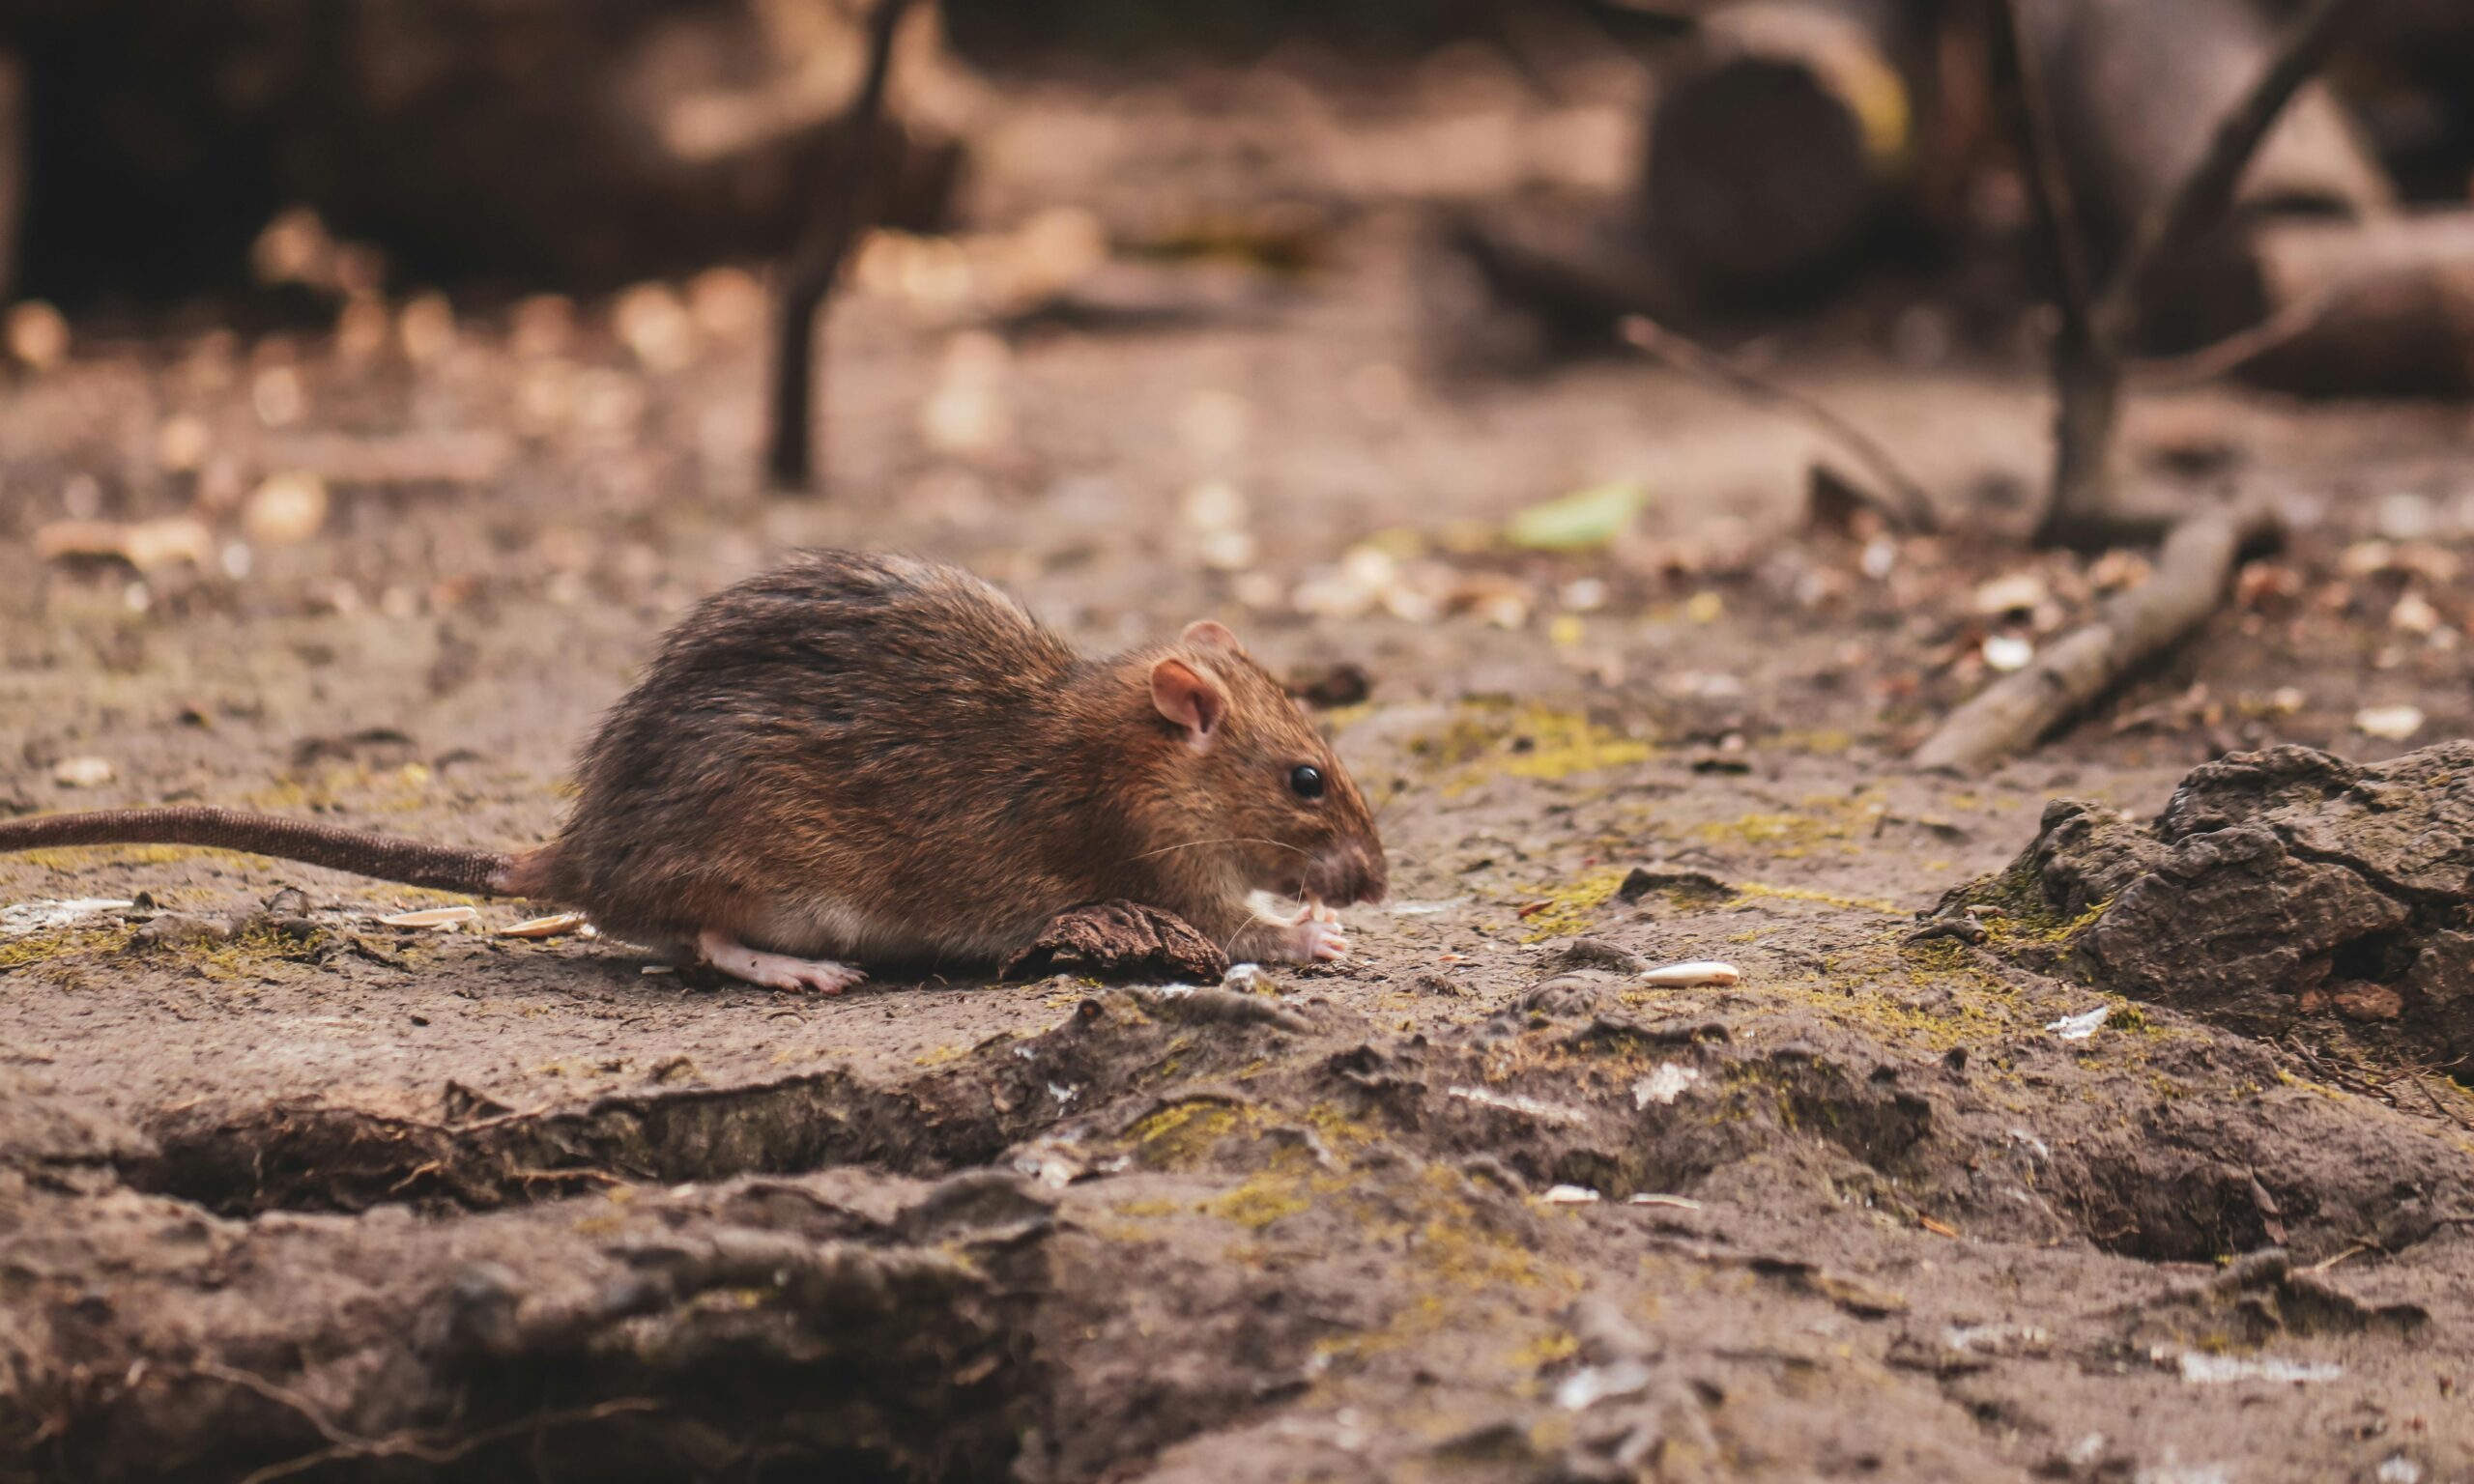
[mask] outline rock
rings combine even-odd
[[[1617,889],[1616,898],[1626,902],[1636,902],[1653,891],[1668,891],[1686,901],[1712,902],[1727,899],[1739,895],[1733,887],[1716,876],[1704,870],[1677,868],[1636,867],[1631,870]]]
[[[1319,710],[1356,705],[1365,702],[1371,693],[1372,681],[1365,667],[1346,661],[1321,666],[1307,667],[1291,671],[1285,683],[1288,693]]]
[[[1595,969],[1584,969],[1549,978],[1529,990],[1519,1002],[1521,1009],[1560,1018],[1575,1017],[1595,1012],[1602,998],[1618,984],[1613,975]]]
[[[128,948],[131,952],[150,952],[229,940],[233,930],[225,924],[202,918],[178,914],[164,914],[144,925],[131,937]]]
[[[2340,1015],[2443,1064],[2474,1053],[2474,937],[2457,925],[2474,892],[2474,743],[2448,742],[2368,766],[2297,746],[2229,756],[2192,771],[2152,824],[2140,828],[2102,807],[2063,800],[2047,807],[2039,835],[2003,876],[1955,893],[1944,908],[1972,901],[2004,907],[1994,941],[2017,956],[2084,971],[2099,987],[2193,1012],[2252,1034],[2279,1034],[2306,1016]]]
[[[1571,940],[1541,956],[1541,967],[1555,971],[1598,969],[1620,974],[1634,974],[1643,971],[1646,962],[1638,956],[1615,944],[1597,938],[1584,937]]]
[[[2397,1020],[2402,1015],[2402,1000],[2398,990],[2382,985],[2356,982],[2345,985],[2331,993],[2330,998],[2337,1010],[2350,1019],[2365,1022]]]
[[[1228,973],[1229,961],[1218,946],[1181,919],[1159,909],[1130,901],[1113,901],[1068,910],[1045,928],[1037,940],[1003,965],[1002,978],[1029,979],[1059,972],[1074,972],[1107,979],[1218,983]]]

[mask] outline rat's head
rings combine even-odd
[[[1236,863],[1249,888],[1341,905],[1381,900],[1387,889],[1387,868],[1374,821],[1357,785],[1297,702],[1215,621],[1190,624],[1175,646],[1150,660],[1147,680],[1164,745],[1158,752],[1170,806],[1185,814],[1177,832],[1197,842],[1194,854]]]

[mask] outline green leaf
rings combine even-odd
[[[1594,486],[1532,506],[1513,517],[1505,529],[1506,539],[1514,546],[1542,551],[1577,551],[1603,548],[1629,526],[1648,500],[1648,491],[1636,482],[1619,481]]]

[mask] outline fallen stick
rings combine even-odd
[[[1638,314],[1624,319],[1620,330],[1626,343],[1694,377],[1757,405],[1788,412],[1805,421],[1864,466],[1879,480],[1885,495],[1849,487],[1897,530],[1910,533],[1933,531],[1937,525],[1932,499],[1880,443],[1836,413],[1748,369],[1740,362]]]
[[[1915,767],[1975,771],[2031,745],[2143,665],[2185,639],[2218,610],[2243,554],[2273,543],[2283,531],[2277,513],[2263,502],[2203,511],[2183,519],[2167,536],[2150,578],[2108,600],[2096,620],[2047,647],[2028,666],[1992,683],[1951,715],[1911,756]]]

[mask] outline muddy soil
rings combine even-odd
[[[1395,898],[1350,913],[1352,959],[1199,993],[1078,978],[874,983],[835,999],[788,997],[671,971],[610,940],[497,936],[532,910],[493,901],[458,932],[376,921],[450,900],[287,865],[163,847],[0,858],[0,904],[117,899],[0,919],[0,1476],[31,1478],[1781,1479],[2439,1480],[2473,1476],[2473,1103],[2440,1058],[2404,1055],[2324,1004],[2253,1034],[1995,943],[1910,935],[1949,888],[2006,868],[2057,795],[2146,821],[2190,768],[2228,750],[2295,742],[2369,761],[2467,730],[2474,475],[2461,408],[2302,407],[2199,390],[2143,400],[2132,427],[2143,466],[2195,499],[2256,489],[2294,499],[2303,528],[2199,641],[2037,754],[1980,779],[1917,775],[1900,754],[1986,674],[1987,638],[2043,639],[2133,571],[2017,547],[2045,416],[2030,359],[1978,348],[1923,355],[1934,300],[1861,309],[1787,340],[1778,364],[1897,446],[1973,534],[1900,543],[1806,528],[1807,435],[1644,366],[1598,361],[1504,380],[1432,375],[1431,204],[1623,173],[1622,87],[1546,103],[1459,56],[1350,115],[1262,74],[1114,97],[1028,85],[992,118],[978,211],[996,229],[1035,204],[1083,203],[1121,240],[1306,203],[1313,260],[1221,295],[1226,263],[1144,264],[1191,313],[970,324],[925,270],[864,278],[831,332],[829,499],[766,499],[753,487],[761,356],[740,279],[578,309],[401,302],[383,339],[101,326],[0,400],[0,800],[15,813],[196,799],[504,847],[557,828],[567,755],[683,604],[801,543],[905,549],[974,564],[1092,648],[1218,615],[1281,669],[1362,668],[1370,692],[1323,715],[1383,811]],[[1503,545],[1502,523],[1549,497],[1626,479],[1648,493],[1637,529],[1610,546],[1546,556]],[[64,516],[137,521],[203,510],[204,565],[41,559],[34,533]],[[323,520],[250,491],[305,467],[326,471]],[[1648,988],[1643,964],[1730,961],[1733,985]],[[238,933],[156,932],[161,914],[242,926]],[[1313,152],[1246,149],[1275,120]]]

